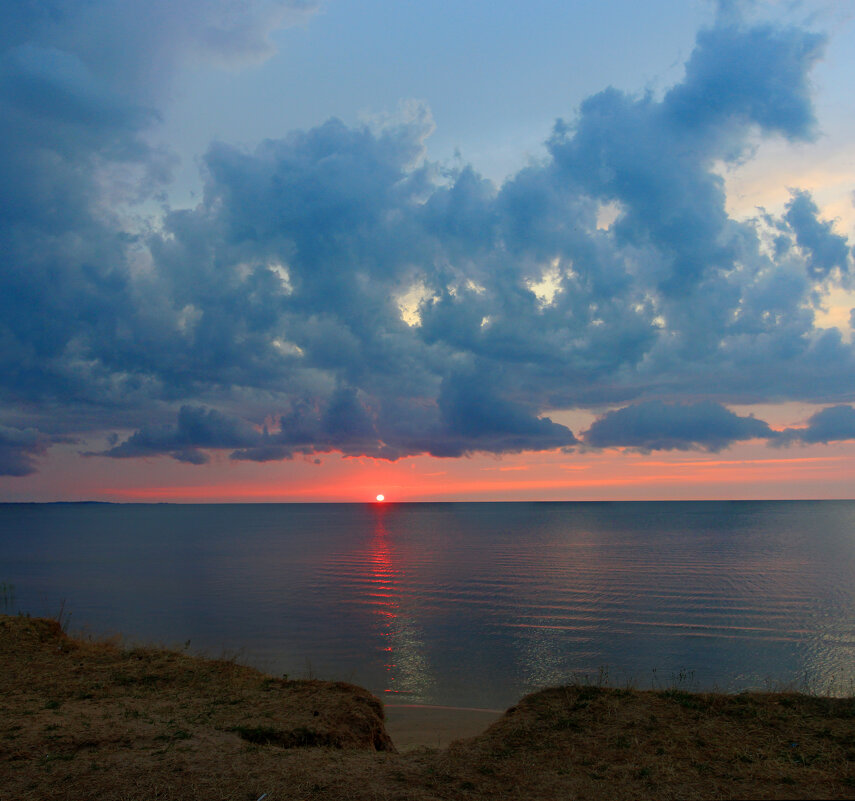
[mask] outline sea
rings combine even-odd
[[[252,665],[276,676],[341,680],[365,686],[388,704],[420,704],[502,710],[537,689],[577,681],[647,688],[726,691],[787,689],[837,695],[855,695],[855,501],[706,501],[702,502],[572,502],[180,505],[162,504],[0,504],[0,613],[54,616],[72,633],[95,637],[121,635],[127,644],[157,644]]]

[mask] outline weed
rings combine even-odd
[[[70,621],[71,613],[66,611],[65,606],[66,602],[64,598],[60,601],[60,607],[57,615],[53,618],[59,625],[62,632],[67,633],[69,621]]]
[[[13,611],[15,604],[15,585],[7,582],[0,582],[0,608],[5,613],[10,613]]]
[[[687,689],[694,688],[695,684],[695,671],[682,668],[676,673],[671,673],[671,688],[674,689],[686,688]]]

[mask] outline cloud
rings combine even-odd
[[[825,278],[835,267],[844,273],[848,271],[849,246],[845,237],[833,233],[831,223],[818,219],[819,210],[809,194],[803,191],[796,191],[787,205],[785,217],[795,235],[796,243],[809,255],[809,270],[812,275],[819,278]]]
[[[810,140],[816,132],[808,73],[810,68],[821,56],[825,41],[824,36],[793,28],[781,28],[765,24],[746,27],[738,23],[723,23],[699,33],[694,50],[687,63],[685,79],[666,94],[662,109],[679,124],[700,131],[705,139],[725,157],[735,158],[745,145],[740,142],[736,151],[731,149],[736,143],[733,130],[748,124],[758,125],[765,132],[780,134],[791,140]]]
[[[277,429],[271,432],[266,425],[259,429],[238,418],[213,409],[185,406],[179,410],[176,425],[147,426],[105,451],[87,454],[121,458],[130,458],[168,455],[179,461],[202,464],[210,460],[205,450],[232,449],[231,460],[264,462],[335,451],[352,456],[369,456],[391,460],[422,453],[454,458],[472,452],[502,453],[572,446],[577,440],[569,429],[546,418],[538,418],[520,404],[500,398],[488,389],[488,383],[457,375],[442,388],[438,406],[420,414],[399,406],[400,418],[371,406],[372,400],[347,387],[339,387],[323,406],[315,403],[296,403],[290,413],[277,419]]]
[[[823,38],[797,29],[724,25],[700,32],[683,81],[668,91],[660,102],[649,94],[637,99],[611,88],[585,100],[574,126],[559,123],[548,145],[558,167],[601,202],[618,203],[623,212],[616,223],[619,240],[641,247],[652,243],[658,251],[653,278],[662,292],[684,296],[698,283],[734,261],[734,225],[725,212],[723,181],[711,168],[715,160],[736,161],[745,153],[754,127],[792,139],[809,139],[816,125],[806,75],[821,53]]]
[[[38,467],[37,460],[46,453],[50,440],[39,432],[33,429],[21,429],[0,425],[0,476],[12,476],[21,477],[37,472]]]
[[[804,444],[825,444],[836,441],[855,440],[855,408],[847,405],[839,405],[823,409],[810,417],[805,428],[797,428],[786,429],[781,435],[781,444],[787,444],[794,442],[800,442]]]
[[[126,91],[151,97],[164,91],[176,69],[185,61],[202,59],[225,64],[245,64],[267,57],[274,51],[269,36],[278,28],[301,21],[317,10],[317,3],[306,0],[246,0],[237,4],[231,0],[184,0],[179,4],[161,0],[94,0],[84,3],[73,0],[50,0],[37,3],[26,2],[11,4],[3,10],[3,32],[0,36],[0,48],[9,49],[24,43],[33,43],[80,57],[92,70]]]
[[[500,453],[527,450],[550,450],[575,444],[577,440],[569,429],[546,418],[538,417],[520,403],[501,397],[498,383],[483,375],[466,375],[456,374],[446,378],[439,394],[439,406],[445,432],[451,435],[442,455],[455,455],[475,451]]]
[[[583,435],[586,444],[598,448],[625,447],[647,452],[658,450],[691,450],[696,449],[717,452],[739,441],[775,436],[767,423],[750,416],[740,417],[719,404],[711,402],[685,403],[668,403],[649,401],[610,412],[597,419]]]
[[[0,250],[4,255],[0,271],[0,399],[14,409],[19,401],[62,405],[67,426],[76,427],[94,405],[114,409],[148,403],[171,379],[156,368],[160,351],[166,350],[176,311],[160,300],[160,281],[134,278],[145,273],[151,256],[139,232],[147,223],[129,225],[131,204],[154,197],[169,180],[174,157],[149,143],[148,133],[160,117],[156,106],[168,92],[172,76],[187,54],[232,62],[259,57],[269,50],[268,34],[292,16],[311,12],[312,5],[301,1],[251,0],[236,7],[230,0],[191,0],[185,3],[52,0],[45,3],[4,3],[0,16]]]
[[[137,431],[126,440],[99,454],[89,454],[109,456],[113,458],[130,458],[156,456],[167,453],[179,461],[202,465],[210,460],[201,449],[241,448],[261,440],[261,435],[248,424],[234,417],[226,415],[216,410],[190,406],[182,406],[178,413],[176,425],[149,426]]]
[[[583,437],[588,446],[717,450],[742,439],[775,437],[763,421],[736,416],[721,405],[786,399],[818,402],[855,395],[855,351],[836,329],[817,329],[814,316],[828,290],[845,280],[848,241],[831,230],[808,193],[796,191],[784,214],[743,221],[729,217],[720,166],[748,158],[759,136],[808,141],[817,134],[808,76],[822,53],[824,38],[798,28],[745,24],[730,14],[699,34],[681,81],[660,96],[607,89],[583,101],[573,120],[556,122],[544,156],[497,187],[466,164],[450,169],[426,161],[424,143],[435,125],[426,106],[412,103],[397,114],[352,127],[336,119],[246,148],[214,142],[203,157],[204,196],[194,208],[167,209],[157,225],[139,221],[138,200],[156,198],[169,178],[170,156],[151,147],[148,136],[172,74],[186,54],[234,63],[262,57],[284,12],[304,13],[304,4],[249,2],[245,16],[231,18],[231,3],[154,4],[132,32],[139,4],[98,3],[56,3],[53,15],[31,8],[7,11],[0,43],[0,103],[6,124],[0,156],[0,249],[0,407],[34,429],[102,433],[105,427],[135,432],[100,453],[116,459],[162,455],[199,465],[221,450],[235,460],[267,461],[328,453],[395,459],[421,453],[447,457],[574,447],[575,434],[549,417],[549,409],[623,407],[600,418]],[[608,229],[597,225],[604,206],[617,212]]]

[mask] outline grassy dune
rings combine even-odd
[[[280,680],[229,661],[203,659],[159,648],[123,649],[116,644],[67,638],[55,621],[0,615],[0,800],[75,799],[155,800],[194,799],[242,801],[298,799],[482,799],[855,798],[855,701],[790,694],[706,694],[625,690],[586,686],[557,687],[527,696],[480,736],[455,742],[448,748],[397,752],[384,727],[382,705],[365,690],[345,683]]]

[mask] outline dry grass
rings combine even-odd
[[[793,694],[707,694],[621,690],[592,686],[555,687],[526,697],[479,737],[456,742],[447,749],[395,753],[384,728],[382,706],[363,689],[342,683],[279,680],[229,661],[202,659],[163,649],[122,649],[116,644],[69,639],[54,621],[0,615],[0,799],[113,799],[120,801],[167,799],[227,799],[234,801],[301,799],[528,799],[855,798],[855,699],[832,699]]]

